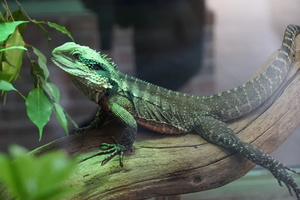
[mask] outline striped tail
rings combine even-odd
[[[295,38],[300,32],[300,26],[294,25],[288,25],[285,31],[284,37],[281,48],[279,50],[278,54],[275,59],[267,69],[256,77],[244,84],[240,86],[222,93],[214,95],[204,98],[204,101],[209,104],[211,108],[217,108],[210,111],[212,115],[226,121],[239,117],[247,113],[256,108],[272,95],[275,90],[279,87],[285,78],[292,65],[294,61],[295,47]]]

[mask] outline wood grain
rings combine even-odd
[[[99,151],[99,145],[103,142],[113,143],[112,135],[118,139],[122,125],[115,121],[114,120],[97,130],[91,130],[83,134],[68,136],[53,142],[33,151],[33,154],[38,155],[57,149],[63,149],[79,161],[75,173],[66,183],[66,187],[79,187],[76,191],[69,195],[68,199],[78,200],[93,199],[109,200],[144,199],[159,196],[181,194],[206,190],[218,187],[233,181],[246,174],[255,165],[241,156],[235,153],[208,143],[197,135],[189,134],[177,136],[164,135],[139,131],[138,137],[132,150],[127,152],[124,161],[124,167],[120,168],[117,156],[105,165],[101,167],[101,160],[105,157],[104,155],[88,158]],[[284,142],[300,123],[300,91],[299,87],[300,83],[299,69],[300,65],[300,37],[297,37],[297,50],[296,61],[290,73],[282,86],[267,102],[251,113],[235,121],[230,123],[230,127],[235,131],[242,140],[253,144],[268,153],[272,152]],[[276,55],[275,51],[262,68],[272,61]]]

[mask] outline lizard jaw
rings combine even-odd
[[[64,71],[69,75],[76,86],[92,101],[96,103],[102,98],[107,89],[113,88],[109,81],[106,77],[100,76],[94,71],[90,69],[82,63],[79,62],[70,55],[70,51],[62,49],[59,47],[54,49],[52,54],[53,56],[51,59],[53,63]]]

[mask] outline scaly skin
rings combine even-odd
[[[226,122],[244,115],[256,108],[272,95],[284,80],[294,61],[295,47],[295,38],[300,32],[300,26],[290,25],[286,29],[282,45],[276,58],[266,70],[253,79],[238,87],[216,95],[197,97],[165,89],[121,73],[110,59],[87,47],[70,42],[58,47],[53,50],[53,62],[68,74],[79,89],[92,101],[100,105],[101,111],[91,126],[95,125],[104,116],[111,116],[117,118],[126,125],[121,140],[116,144],[102,144],[101,148],[105,149],[98,154],[108,153],[108,157],[103,160],[103,164],[115,155],[120,154],[120,165],[123,166],[123,152],[132,146],[136,136],[137,124],[141,125],[158,132],[168,134],[195,133],[212,143],[235,151],[257,164],[269,170],[279,182],[283,182],[288,188],[291,194],[291,188],[295,193],[298,200],[300,200],[300,189],[287,171],[298,173],[251,144],[241,141],[231,129],[227,126]]]

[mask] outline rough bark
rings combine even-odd
[[[140,132],[131,152],[127,152],[124,161],[124,168],[120,167],[118,157],[114,158],[105,165],[101,167],[101,161],[105,156],[101,155],[86,159],[99,151],[99,145],[103,142],[113,143],[112,135],[117,138],[122,126],[116,122],[112,122],[97,130],[91,130],[84,134],[68,136],[46,145],[33,152],[37,155],[56,149],[63,149],[80,161],[77,165],[76,171],[66,184],[69,187],[80,187],[67,198],[70,199],[100,199],[104,200],[115,199],[144,199],[158,196],[180,194],[201,191],[219,187],[237,179],[246,174],[255,165],[238,154],[208,143],[197,135],[190,134],[174,136],[152,133]],[[298,70],[300,65],[300,37],[298,36],[296,61],[289,75],[278,91],[265,103],[257,109],[244,117],[230,123],[230,125],[242,140],[253,144],[268,153],[272,152],[283,143],[300,123],[300,92],[299,88],[300,78]],[[268,65],[276,56],[275,52],[262,68]]]

